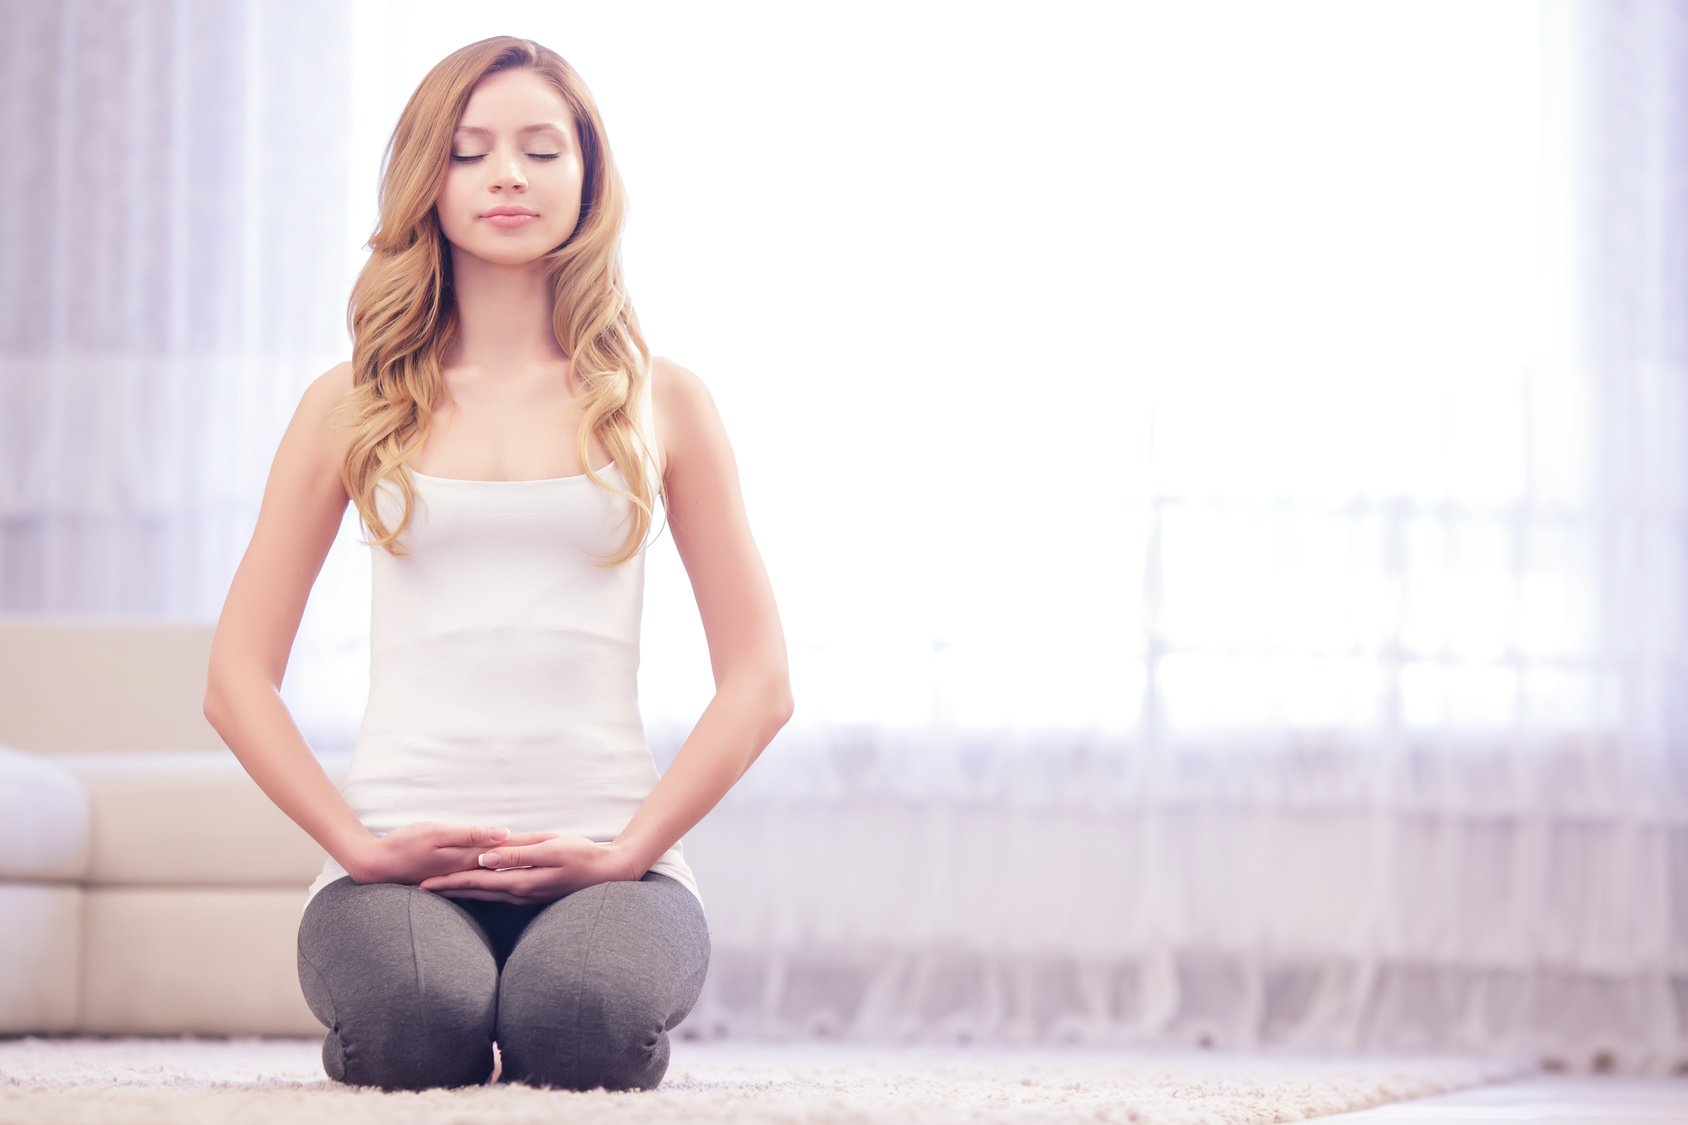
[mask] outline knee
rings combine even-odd
[[[374,977],[365,981],[366,989],[343,991],[328,1011],[328,1032],[321,1051],[325,1072],[335,1081],[390,1090],[417,1090],[485,1084],[493,1071],[492,1038],[496,1012],[496,993],[480,993],[459,983],[437,982],[424,993],[414,988],[414,974],[405,966],[410,979]]]
[[[503,981],[496,1030],[505,1079],[541,1086],[581,1091],[602,1088],[613,1091],[656,1088],[666,1072],[670,1057],[667,1014],[652,995],[632,981],[619,984],[589,977],[565,983],[555,979],[549,983],[512,979],[507,970]]]
[[[301,983],[312,1011],[329,1030],[321,1050],[325,1073],[336,1081],[391,1090],[414,1090],[484,1084],[493,1072],[492,1039],[497,1007],[497,971],[490,954],[453,956],[455,942],[418,946],[412,941],[408,901],[395,900],[387,917],[370,911],[348,917],[349,934],[342,933],[331,943],[312,943],[302,933],[298,956]]]
[[[487,1083],[493,1070],[492,1035],[495,1003],[439,1002],[437,998],[424,1005],[409,1003],[407,999],[382,1008],[359,1011],[333,1025],[322,1049],[326,1073],[347,1084],[373,1086],[388,1090],[420,1090],[442,1087],[453,1088]]]

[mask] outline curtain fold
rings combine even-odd
[[[1,6],[0,114],[8,139],[2,171],[10,205],[0,209],[0,434],[0,605],[11,611],[95,612],[214,618],[253,526],[270,461],[253,450],[273,450],[305,384],[346,354],[345,293],[348,159],[344,137],[349,67],[346,5],[320,0],[291,4],[205,0],[67,0],[48,4],[9,0]]]

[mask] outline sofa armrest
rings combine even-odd
[[[89,795],[77,773],[62,762],[10,746],[0,744],[0,880],[80,883],[88,871],[93,810]]]

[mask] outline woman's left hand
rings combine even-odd
[[[538,842],[514,847],[497,845],[481,855],[482,868],[426,878],[418,886],[455,898],[470,898],[527,905],[552,901],[591,885],[618,880],[637,881],[631,865],[615,844],[601,843],[579,836],[558,836]]]

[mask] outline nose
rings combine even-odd
[[[488,159],[494,170],[492,186],[496,188],[525,188],[527,181],[521,171],[519,155],[513,154],[501,159]]]

